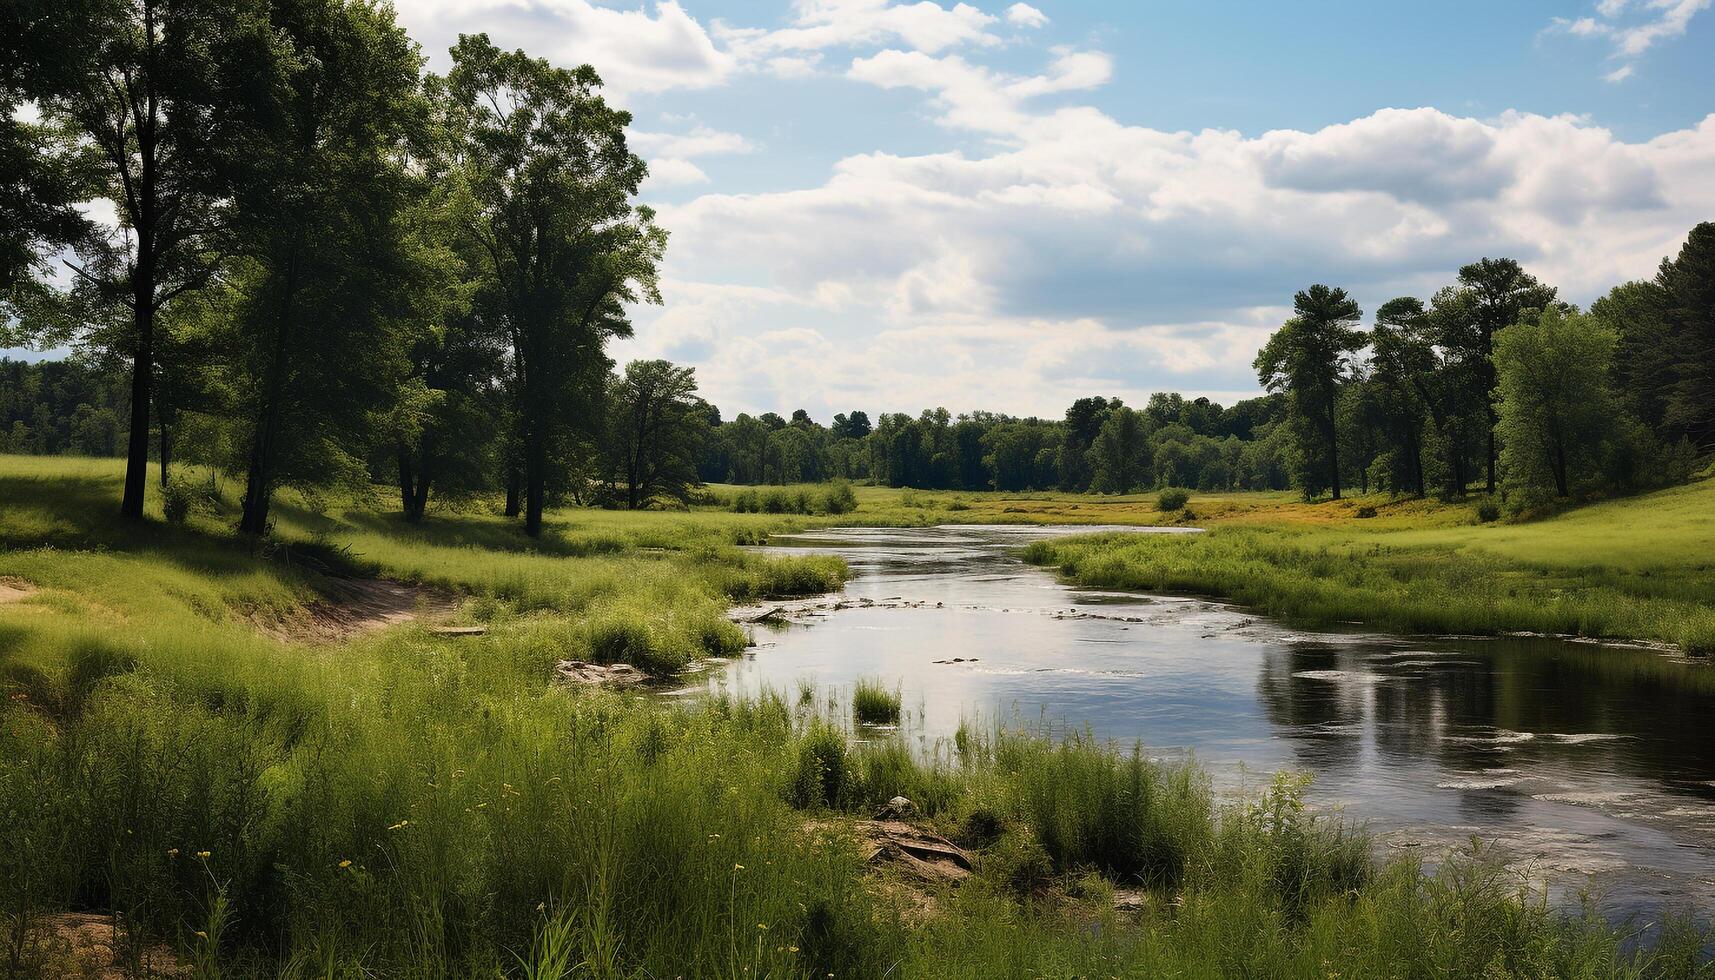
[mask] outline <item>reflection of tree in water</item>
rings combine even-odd
[[[1292,642],[1270,649],[1262,656],[1258,691],[1266,716],[1288,738],[1297,762],[1310,769],[1331,770],[1353,766],[1362,755],[1362,738],[1353,730],[1363,727],[1371,691],[1360,675],[1364,663],[1356,651],[1324,643]],[[1302,676],[1312,672],[1321,676]]]
[[[1460,800],[1472,818],[1492,818],[1517,806],[1516,794],[1479,790],[1483,770],[1548,767],[1611,772],[1664,783],[1681,792],[1715,800],[1715,667],[1668,658],[1652,652],[1605,648],[1541,638],[1456,639],[1425,644],[1425,656],[1413,657],[1393,645],[1297,641],[1273,647],[1262,658],[1257,690],[1266,716],[1290,742],[1300,765],[1321,769],[1350,766],[1362,755],[1364,737],[1372,738],[1379,757],[1399,765],[1433,761],[1442,772],[1467,774],[1474,788]],[[1506,732],[1536,733],[1539,737],[1519,740]],[[1623,735],[1615,740],[1590,740],[1588,735]]]

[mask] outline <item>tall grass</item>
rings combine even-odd
[[[1694,653],[1715,652],[1715,582],[1705,553],[1665,545],[1645,559],[1639,545],[1616,542],[1606,551],[1594,538],[1582,561],[1566,554],[1566,540],[1587,527],[1572,514],[1524,528],[1469,528],[1457,537],[1444,533],[1374,533],[1277,527],[1219,527],[1202,534],[1181,536],[1112,534],[1038,542],[1024,550],[1027,561],[1057,566],[1064,577],[1083,586],[1194,593],[1230,598],[1268,614],[1317,626],[1352,621],[1404,632],[1500,633],[1517,631],[1668,641]],[[1689,520],[1681,525],[1681,535],[1695,539],[1709,532]],[[1639,543],[1656,537],[1640,526]]]
[[[487,633],[450,638],[413,624],[318,647],[258,632],[257,621],[298,615],[326,584],[317,569],[282,553],[258,553],[195,511],[183,526],[116,527],[117,469],[65,463],[63,486],[45,470],[18,481],[0,470],[0,573],[35,590],[0,608],[0,975],[53,975],[35,925],[62,910],[116,913],[137,942],[167,942],[206,976],[565,977],[1256,975],[1551,976],[1695,975],[1704,936],[1677,925],[1637,952],[1602,921],[1554,911],[1478,853],[1427,876],[1411,863],[1377,863],[1363,834],[1307,811],[1291,779],[1246,802],[1217,801],[1203,772],[1078,735],[1058,741],[1030,732],[969,733],[926,758],[897,736],[854,741],[824,697],[717,698],[690,704],[558,687],[549,680],[558,657],[622,656],[662,669],[738,642],[722,611],[727,598],[835,585],[844,571],[826,560],[779,563],[733,550],[746,515],[562,515],[547,542],[529,544],[484,515],[408,529],[356,504],[322,514],[286,507],[281,534],[293,546],[316,534],[339,559],[462,593]],[[957,888],[912,887],[867,866],[851,821],[898,794],[916,801],[928,823],[976,851],[977,876]],[[1142,912],[1119,914],[1103,897],[1120,887],[1144,892]]]
[[[854,686],[852,701],[854,718],[858,723],[875,725],[896,723],[900,720],[902,699],[898,689],[888,689],[880,679],[863,678],[858,680]]]

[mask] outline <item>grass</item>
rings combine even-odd
[[[897,737],[854,739],[822,695],[669,703],[647,696],[563,689],[548,680],[559,657],[626,656],[660,669],[734,645],[722,612],[734,598],[836,585],[844,568],[826,559],[782,562],[736,550],[788,519],[752,514],[555,512],[540,544],[479,508],[409,527],[362,499],[324,505],[287,494],[273,546],[258,550],[230,535],[232,499],[178,527],[117,525],[118,463],[0,457],[0,580],[26,593],[0,605],[0,977],[66,973],[31,928],[61,910],[117,913],[136,942],[166,942],[205,977],[1093,976],[1097,975],[1696,976],[1707,937],[1682,923],[1662,922],[1642,949],[1596,918],[1553,910],[1482,853],[1462,855],[1431,876],[1409,861],[1379,861],[1361,832],[1306,810],[1290,776],[1251,800],[1217,800],[1201,770],[1081,736],[1055,741],[1031,732],[969,732],[926,758]],[[328,589],[324,567],[380,573],[457,593],[484,635],[448,637],[408,624],[334,643],[295,642],[257,629],[257,622],[290,621]],[[977,876],[958,888],[929,888],[867,866],[850,823],[897,794],[915,800],[929,824],[976,852]],[[934,508],[906,507],[898,494],[859,487],[856,519],[940,513],[943,498],[986,520],[1017,504],[986,497],[922,495]],[[1110,898],[1118,888],[1142,893],[1141,912],[1116,912]],[[1094,508],[1104,503],[1055,499],[1043,507]]]
[[[889,689],[880,679],[859,679],[854,687],[852,703],[854,717],[857,723],[875,725],[896,724],[901,716],[901,695],[898,689]]]
[[[1088,586],[1196,593],[1228,597],[1263,612],[1307,624],[1355,622],[1403,632],[1496,633],[1522,631],[1670,642],[1691,653],[1715,653],[1715,478],[1688,485],[1592,505],[1529,523],[1445,524],[1435,511],[1412,511],[1427,519],[1406,520],[1383,503],[1375,519],[1320,523],[1280,521],[1262,524],[1252,514],[1234,517],[1197,536],[1099,535],[1034,544],[1026,552],[1032,562],[1056,565],[1067,579]]]

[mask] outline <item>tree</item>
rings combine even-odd
[[[602,82],[593,68],[559,69],[519,52],[502,52],[483,35],[464,35],[452,50],[453,69],[433,86],[449,139],[445,175],[462,183],[473,203],[463,229],[484,257],[483,275],[510,340],[513,396],[523,466],[525,529],[532,536],[540,533],[552,448],[565,437],[582,392],[597,388],[609,369],[604,351],[607,339],[631,333],[624,304],[641,300],[659,302],[656,267],[665,248],[666,234],[655,225],[653,211],[631,203],[647,171],[643,160],[628,150],[624,133],[631,115],[609,107],[598,93]]]
[[[1058,459],[1060,490],[1081,491],[1089,488],[1092,477],[1091,464],[1088,458],[1089,450],[1110,412],[1122,406],[1120,400],[1096,396],[1076,399],[1067,409],[1064,417],[1063,440]]]
[[[33,281],[33,274],[42,270],[50,250],[75,243],[89,233],[89,224],[73,205],[86,197],[93,180],[88,154],[80,153],[60,127],[26,120],[18,115],[26,101],[50,99],[63,92],[75,75],[65,70],[75,62],[70,53],[81,40],[77,26],[86,19],[85,0],[12,0],[0,5],[0,342],[6,335],[7,304]]]
[[[608,454],[619,475],[616,483],[623,487],[626,507],[637,510],[659,496],[684,500],[689,488],[697,484],[697,453],[707,434],[707,406],[696,395],[697,387],[693,368],[676,366],[664,360],[640,360],[628,364],[622,376],[615,379],[609,399]]]
[[[1388,488],[1397,493],[1404,489],[1421,497],[1426,492],[1422,435],[1430,413],[1422,393],[1434,364],[1434,354],[1424,343],[1426,312],[1423,302],[1413,297],[1402,297],[1386,302],[1378,310],[1370,339],[1374,406],[1383,436],[1389,447],[1382,456]]]
[[[240,217],[233,227],[243,255],[234,274],[244,296],[236,363],[247,471],[239,530],[252,535],[266,534],[272,493],[283,482],[367,481],[365,439],[405,373],[404,339],[413,311],[412,294],[424,274],[408,255],[403,217],[416,191],[404,165],[414,125],[421,117],[415,47],[386,8],[358,0],[276,0],[271,6],[271,46],[263,107],[241,135],[245,169],[236,191]]]
[[[1666,297],[1667,338],[1673,352],[1663,420],[1685,435],[1704,451],[1715,449],[1715,222],[1703,222],[1694,228],[1675,260],[1664,261],[1656,280]]]
[[[1141,484],[1149,467],[1147,422],[1144,414],[1125,406],[1111,409],[1092,443],[1090,454],[1093,472],[1092,489],[1104,493],[1125,493],[1135,489]]]
[[[1295,315],[1271,336],[1254,361],[1262,384],[1267,390],[1288,395],[1288,412],[1302,461],[1301,479],[1306,498],[1325,487],[1331,487],[1333,500],[1341,499],[1338,427],[1338,401],[1348,356],[1364,345],[1364,334],[1354,326],[1362,312],[1343,290],[1318,284],[1295,295]]]
[[[1556,497],[1569,497],[1578,476],[1593,471],[1602,445],[1613,429],[1616,413],[1609,377],[1617,339],[1613,331],[1596,318],[1550,307],[1534,318],[1527,318],[1496,333],[1494,360],[1498,384],[1497,414],[1502,440],[1503,471],[1509,490],[1539,492],[1551,487]]]
[[[1450,340],[1474,369],[1470,380],[1485,406],[1487,418],[1487,489],[1492,494],[1496,487],[1497,448],[1494,429],[1498,418],[1494,403],[1497,381],[1492,357],[1494,336],[1501,330],[1517,322],[1526,311],[1545,308],[1555,301],[1556,289],[1543,284],[1525,272],[1517,261],[1509,258],[1491,259],[1486,257],[1459,269],[1459,284],[1469,297],[1469,318]]]
[[[226,249],[225,234],[231,186],[231,129],[235,94],[245,92],[266,33],[255,0],[104,0],[77,6],[78,43],[66,48],[83,56],[68,60],[64,86],[41,100],[47,119],[76,127],[95,149],[100,162],[101,196],[114,200],[122,226],[107,240],[89,245],[78,276],[102,297],[122,304],[130,315],[129,330],[110,341],[129,356],[131,376],[131,408],[121,516],[135,521],[143,517],[158,313],[179,296],[209,284]]]
[[[838,438],[857,439],[864,439],[872,430],[872,425],[866,412],[859,410],[855,410],[848,415],[840,414],[835,415],[831,430]]]

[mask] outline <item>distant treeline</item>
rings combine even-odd
[[[751,484],[789,484],[841,478],[923,489],[1125,491],[1154,486],[1181,486],[1209,490],[1287,488],[1285,398],[1277,394],[1245,400],[1226,408],[1205,398],[1187,399],[1178,393],[1157,393],[1138,411],[1118,399],[1096,396],[1077,399],[1060,419],[1021,418],[981,411],[952,416],[944,407],[916,415],[883,413],[873,424],[865,411],[836,415],[831,426],[821,426],[800,409],[788,420],[769,412],[756,417],[743,414],[713,429],[698,459],[698,473],[704,480]]]

